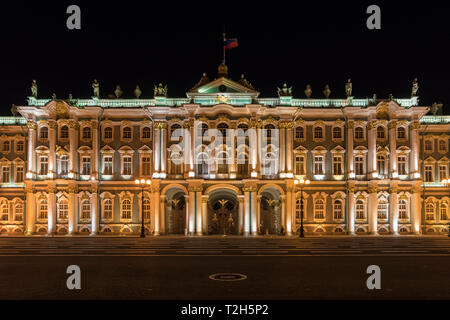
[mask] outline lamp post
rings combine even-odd
[[[441,182],[446,188],[450,182],[450,179],[444,179]],[[448,237],[450,237],[450,221],[448,224]],[[448,212],[445,213],[448,214]],[[448,218],[447,216],[446,218]]]
[[[140,236],[141,238],[145,238],[145,234],[144,217],[144,198],[143,194],[145,187],[151,184],[151,180],[150,179],[144,180],[146,179],[136,179],[135,182],[138,185],[142,188],[141,193],[141,232]]]
[[[304,230],[303,221],[304,217],[303,210],[303,186],[307,184],[310,184],[310,180],[298,179],[299,180],[294,180],[294,184],[299,185],[300,185],[300,195],[301,193],[300,202],[300,210],[301,208],[300,215],[301,221],[300,228],[300,232],[299,237],[302,238],[304,237]]]

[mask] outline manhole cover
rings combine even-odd
[[[237,281],[244,280],[248,277],[246,275],[235,273],[219,273],[217,274],[213,274],[208,277],[212,280],[221,281]]]

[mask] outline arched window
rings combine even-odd
[[[333,207],[333,213],[334,219],[338,220],[343,219],[343,204],[342,200],[334,200]]]
[[[444,202],[444,203],[441,204],[440,209],[440,219],[441,221],[445,221],[448,220],[448,204]]]
[[[112,139],[113,137],[113,128],[111,127],[106,127],[104,130],[104,139]]]
[[[23,213],[24,208],[22,203],[17,203],[14,208],[14,211],[15,221],[23,221]]]
[[[60,130],[60,137],[61,139],[65,139],[69,138],[69,131],[68,127],[69,126],[63,125]]]
[[[57,205],[58,215],[58,219],[67,219],[68,217],[68,201],[64,199],[58,201],[58,207]]]
[[[447,141],[445,140],[439,140],[438,144],[438,148],[439,152],[443,153],[446,152],[447,152]]]
[[[406,131],[404,127],[398,127],[397,132],[397,138],[400,139],[405,139],[406,137]]]
[[[206,132],[208,129],[208,124],[203,122],[202,121],[201,128],[201,133],[202,137],[204,137]]]
[[[225,139],[226,135],[226,132],[228,128],[228,125],[225,123],[220,123],[217,127],[217,128],[221,134],[222,135],[222,139]]]
[[[399,219],[404,219],[402,220],[408,219],[408,213],[407,208],[408,210],[407,201],[405,199],[401,199],[399,202],[398,207],[399,215]]]
[[[364,131],[362,127],[356,127],[355,130],[355,139],[359,140],[363,140],[364,138]]]
[[[274,134],[275,126],[270,124],[265,126],[265,129],[267,133],[267,138],[270,138],[274,136]]]
[[[383,196],[379,201],[377,207],[377,213],[378,219],[383,220],[387,219],[388,217],[388,201]]]
[[[360,199],[356,201],[356,219],[362,220],[365,219],[364,201],[361,199]]]
[[[123,138],[126,139],[131,139],[132,137],[132,131],[130,127],[124,127],[123,130]]]
[[[174,150],[171,152],[170,161],[170,174],[177,175],[179,175],[183,173],[183,156],[181,151],[179,150]]]
[[[131,219],[131,202],[129,199],[125,199],[122,201],[121,210],[121,218],[124,219]]]
[[[435,211],[434,204],[431,202],[427,202],[425,206],[425,220],[434,220]]]
[[[16,145],[16,152],[20,153],[24,151],[24,141],[18,141]]]
[[[6,140],[5,142],[4,140],[3,146],[3,150],[1,151],[5,152],[9,152],[10,150],[10,141]]]
[[[300,140],[303,139],[304,139],[304,128],[300,126],[295,128],[295,138]]]
[[[382,155],[378,155],[377,158],[377,165],[378,175],[380,176],[384,176],[386,173],[386,164],[385,157]]]
[[[377,129],[377,139],[385,139],[385,131],[384,127],[380,126],[378,126]]]
[[[111,199],[105,199],[103,203],[103,219],[108,220],[112,219],[113,215],[113,204]]]
[[[89,127],[84,127],[82,131],[82,135],[83,139],[91,139],[91,128]]]
[[[48,128],[46,127],[41,127],[40,129],[40,133],[39,135],[40,139],[48,139]]]
[[[264,157],[262,161],[262,167],[263,175],[273,175],[277,173],[277,166],[276,161],[277,163],[277,158],[275,154],[271,152],[267,152]]]
[[[317,127],[314,128],[314,138],[317,139],[322,139],[323,137],[323,131],[322,127],[317,126]]]
[[[245,153],[242,152],[238,154],[237,159],[238,171],[238,175],[243,176],[247,176],[249,171],[248,155]]]
[[[433,144],[432,140],[425,140],[425,148],[424,146],[425,151],[430,152],[434,151],[433,150]]]
[[[342,129],[339,127],[334,127],[333,130],[333,139],[342,139]]]
[[[323,200],[322,199],[318,199],[315,201],[314,208],[314,218],[317,219],[325,219],[325,205]]]
[[[151,129],[148,127],[144,127],[142,131],[142,138],[145,139],[150,139],[151,137]]]
[[[39,204],[38,219],[47,219],[48,213],[48,203],[46,199],[42,199]]]
[[[1,221],[8,221],[9,219],[9,206],[8,202],[9,201],[3,200],[0,205],[1,211]]]
[[[175,131],[181,129],[181,125],[177,124],[173,124],[170,128],[170,135],[169,139],[172,138],[173,135]],[[177,132],[177,137],[182,135],[182,133],[181,132]]]
[[[151,214],[151,209],[150,200],[148,199],[144,199],[143,204],[144,221],[145,220],[150,220]]]
[[[200,175],[208,175],[209,172],[208,167],[209,159],[206,153],[202,152],[197,157],[197,174]]]
[[[90,219],[91,217],[91,204],[89,199],[85,199],[82,201],[81,208],[81,219]]]

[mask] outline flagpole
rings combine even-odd
[[[223,62],[225,65],[225,56],[226,52],[225,45],[226,37],[224,36],[226,36],[224,32],[223,35],[223,41],[224,39],[223,48]]]

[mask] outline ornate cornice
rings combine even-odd
[[[28,121],[27,123],[27,127],[31,130],[35,130],[37,129],[37,125],[36,122],[32,121]]]

